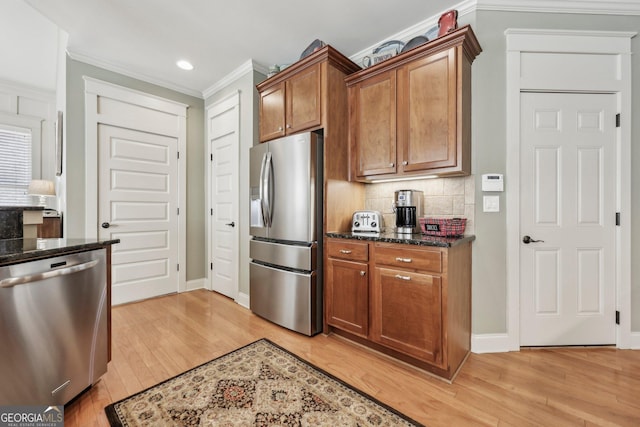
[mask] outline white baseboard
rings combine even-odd
[[[512,351],[509,336],[506,334],[472,334],[471,341],[471,352],[476,353],[495,353]]]
[[[240,305],[248,309],[250,308],[250,298],[248,294],[242,293],[239,292],[237,297],[235,301]]]
[[[630,348],[636,350],[640,350],[640,332],[631,332],[630,337]]]
[[[191,291],[193,290],[205,288],[206,282],[204,278],[200,278],[200,279],[191,280],[186,282],[186,287],[185,291]]]

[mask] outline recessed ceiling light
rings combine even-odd
[[[176,64],[178,67],[184,70],[193,70],[194,67],[189,61],[185,60],[178,60]]]

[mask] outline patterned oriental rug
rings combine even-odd
[[[266,339],[262,339],[206,363],[150,388],[106,407],[105,411],[111,426],[332,426],[422,426],[416,422],[296,356]]]

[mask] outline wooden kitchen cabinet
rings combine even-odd
[[[327,238],[325,306],[325,332],[333,332],[422,368],[449,380],[455,375],[470,351],[471,319],[471,238],[448,247],[428,246],[382,242],[374,240],[353,242],[348,239]]]
[[[325,314],[327,324],[343,329],[364,338],[368,336],[369,321],[368,246],[367,242],[352,242],[344,240],[329,240],[326,245],[327,251],[325,290],[326,310]]]
[[[321,121],[320,64],[315,64],[305,69],[292,75],[287,79],[268,88],[260,93],[260,140],[264,141],[310,129],[316,128],[321,125]]]
[[[335,106],[334,102],[342,101],[341,95],[336,96],[336,83],[344,86],[344,77],[360,69],[360,68],[329,46],[325,47],[288,67],[282,71],[261,83],[257,87],[259,94],[260,142],[303,131],[323,128],[332,120],[346,121],[346,103],[343,108],[338,105],[338,111],[344,111],[343,117],[334,116],[330,110]],[[343,91],[346,96],[346,86]],[[332,71],[337,69],[339,73]]]
[[[427,175],[450,176],[461,176],[470,174],[471,132],[471,64],[481,49],[471,27],[467,26],[345,78],[349,93],[350,179],[365,182],[377,179]]]
[[[352,151],[356,157],[355,166],[359,177],[387,174],[392,174],[396,172],[396,95],[396,70],[391,70],[360,82],[350,90],[350,106],[352,117],[350,121],[350,140],[353,144]],[[367,143],[357,143],[360,141],[367,141]]]
[[[37,238],[62,238],[62,228],[61,217],[43,217],[43,222],[37,226]]]

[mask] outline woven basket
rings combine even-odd
[[[466,227],[466,218],[430,218],[428,217],[419,219],[422,233],[427,235],[444,237],[459,236],[463,235]]]

